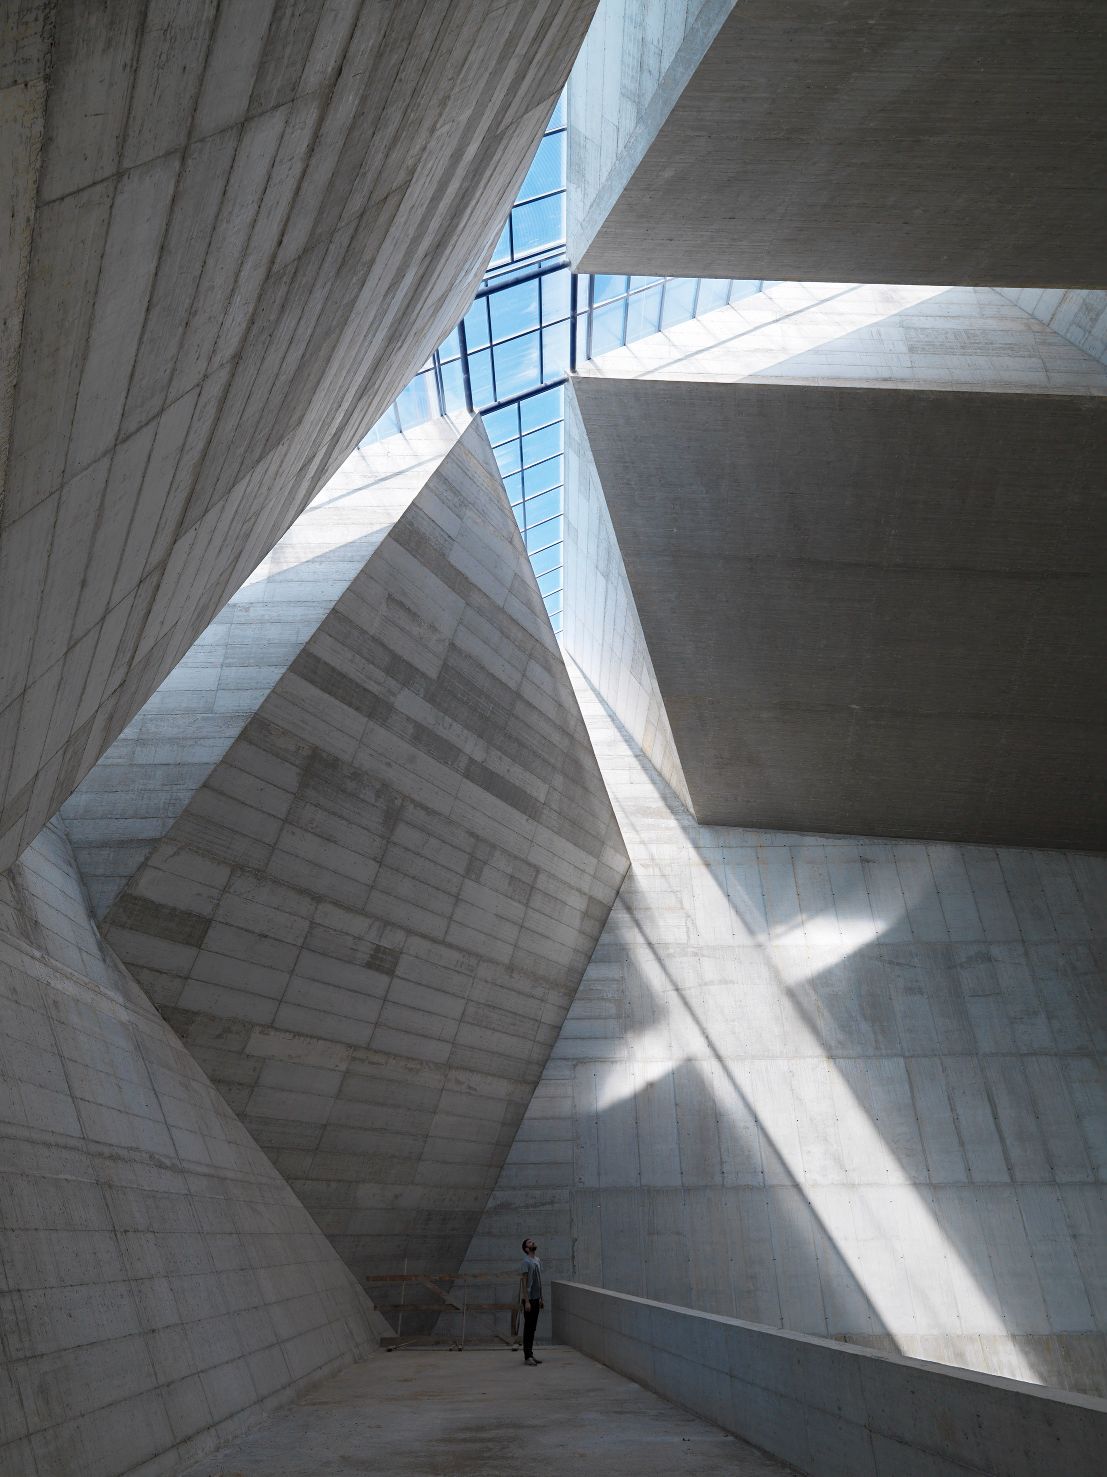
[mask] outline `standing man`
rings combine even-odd
[[[539,1312],[543,1306],[541,1268],[536,1244],[530,1237],[522,1241],[523,1258],[520,1269],[524,1316],[523,1342],[524,1360],[525,1365],[538,1366],[541,1362],[533,1356],[533,1343]]]

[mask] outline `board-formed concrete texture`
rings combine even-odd
[[[854,289],[830,284],[783,317],[784,302],[815,289],[799,284],[777,302],[752,299],[604,357],[577,376],[574,389],[695,813],[704,822],[858,834],[1052,846],[1101,847],[1107,840],[1107,692],[1102,681],[1107,623],[1107,529],[1101,483],[1107,448],[1107,376],[1102,365],[1003,298],[925,289]]]
[[[1107,1428],[1107,1401],[1036,1389],[1014,1381],[937,1369],[920,1362],[843,1348],[832,1343],[575,1284],[557,1284],[555,1335],[562,1341],[789,1463],[789,1469],[814,1477],[903,1477],[906,1472],[946,1477],[985,1472],[1000,1477],[1038,1477],[1053,1470],[1071,1477],[1099,1477]]]
[[[592,234],[592,221],[601,221],[627,184],[673,104],[693,74],[718,29],[734,7],[735,0],[667,0],[662,6],[637,0],[601,0],[572,69],[568,110],[567,243],[570,260],[578,261]]]
[[[579,271],[733,278],[781,277],[1074,288],[1104,286],[1107,203],[1103,167],[1107,143],[1107,16],[1096,0],[841,0],[742,0],[735,5],[681,3],[665,8],[646,0],[604,0],[570,86],[570,122],[583,163],[570,174],[570,257]],[[656,43],[660,12],[688,30],[666,71],[659,64],[673,49]],[[608,15],[623,52],[613,63],[603,56],[599,25]]]
[[[261,704],[391,528],[456,443],[460,421],[442,417],[399,435],[359,447],[216,618],[61,809],[96,918],[102,918],[126,881],[134,875]]]
[[[458,1267],[626,870],[626,855],[559,650],[479,418],[469,427],[297,656],[107,914],[105,934],[345,1258],[358,1273]]]
[[[0,16],[0,151],[5,163],[0,477],[0,867],[27,845],[466,309],[595,6],[592,0],[445,0],[387,5],[375,0],[202,0],[80,4],[74,0],[15,0]]]
[[[6,1477],[116,1477],[125,1472],[169,1474],[255,1423],[275,1404],[365,1352],[384,1326],[356,1282],[289,1188],[96,932],[64,832],[55,822],[0,880],[0,1466]]]
[[[1101,1397],[1107,1396],[1107,980],[1107,858],[1070,853],[805,836],[699,826],[582,680],[581,703],[631,856],[631,869],[536,1091],[465,1263],[472,1271],[507,1266],[523,1234],[536,1238],[546,1275],[772,1326]]]
[[[1036,318],[1101,362],[1107,362],[1107,291],[1034,289],[1000,289],[1003,294]]]

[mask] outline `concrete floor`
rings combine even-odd
[[[418,1474],[422,1477],[499,1477],[534,1477],[578,1471],[592,1477],[605,1474],[739,1474],[743,1477],[771,1477],[791,1470],[578,1353],[562,1346],[541,1349],[542,1368],[525,1368],[520,1357],[504,1351],[404,1351],[375,1355],[320,1385],[251,1434],[190,1469],[186,1477],[345,1477],[345,1473]]]

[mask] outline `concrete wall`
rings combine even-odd
[[[577,270],[726,278],[792,278],[1100,288],[1105,284],[1101,242],[1107,223],[1101,168],[1107,123],[1101,79],[1107,59],[1107,22],[1093,0],[853,0],[743,0],[731,8],[684,86],[657,95],[666,105],[651,115],[654,135],[621,191],[602,200],[607,212],[572,244]],[[640,25],[667,9],[653,0],[635,0]],[[608,130],[619,113],[604,102],[605,87],[592,107]],[[607,85],[617,98],[621,79],[617,70]],[[588,206],[573,202],[569,216],[579,218]]]
[[[6,1476],[168,1474],[257,1421],[267,1409],[363,1352],[381,1327],[362,1291],[279,1175],[96,932],[64,832],[55,822],[0,881],[0,1467]]]
[[[0,517],[0,866],[33,838],[466,308],[593,10],[593,0],[380,5],[376,0],[242,0],[129,3],[18,0],[0,22],[0,154],[14,166],[5,187],[3,399],[12,409]]]
[[[1026,288],[1022,289],[999,289],[1000,293],[1084,351],[1101,362],[1107,362],[1107,291]]]
[[[602,0],[571,72],[568,114],[569,135],[567,213],[568,256],[576,263],[621,193],[736,0],[672,0],[644,4],[642,0]]]
[[[356,449],[193,646],[70,798],[62,813],[96,916],[101,919],[127,880],[135,874],[372,554],[456,442],[459,428],[447,418]]]
[[[566,390],[565,411],[566,476],[565,491],[565,570],[564,645],[578,671],[623,725],[684,804],[690,806],[685,781],[620,552],[571,384]]]
[[[503,1266],[525,1233],[536,1236],[548,1275],[878,1349],[1099,1395],[1107,1393],[1107,997],[1103,985],[1107,859],[1085,855],[780,834],[698,826],[636,745],[581,683],[582,706],[631,856],[631,870],[521,1126],[467,1259],[472,1268]]]
[[[1084,1477],[1101,1472],[1107,1402],[1039,1390],[1007,1380],[943,1371],[918,1362],[844,1348],[825,1340],[803,1337],[576,1284],[557,1284],[555,1337],[815,1477],[965,1477],[972,1473],[1006,1477],[1038,1477],[1049,1470]]]
[[[359,1272],[448,1271],[459,1264],[626,870],[626,854],[494,459],[477,418],[375,551],[107,914],[106,935],[351,1266]]]
[[[1100,847],[1107,841],[1107,794],[1100,755],[1107,736],[1107,696],[1102,685],[1105,555],[1101,470],[1107,451],[1107,374],[1103,365],[997,294],[798,284],[753,298],[600,359],[575,379],[575,396],[637,606],[695,815],[711,823],[1016,845]]]

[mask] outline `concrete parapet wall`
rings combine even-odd
[[[1080,1397],[1011,1380],[944,1369],[915,1360],[880,1355],[831,1342],[572,1283],[557,1282],[553,1336],[814,1477],[1039,1477],[1052,1472],[1069,1477],[1100,1477],[1107,1434],[1107,1401]]]

